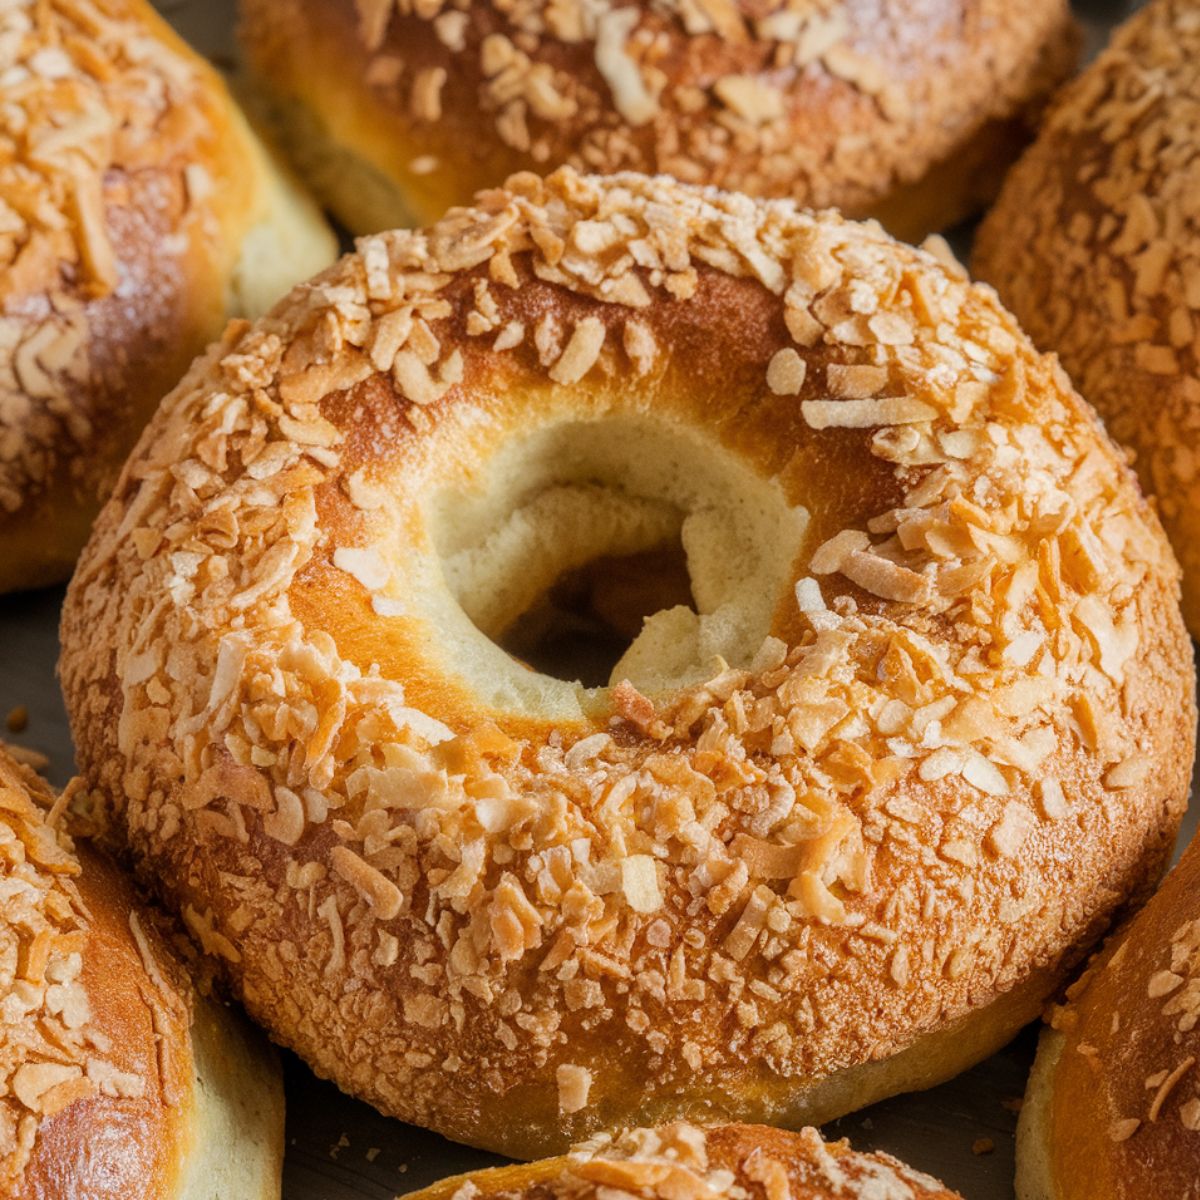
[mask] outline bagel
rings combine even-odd
[[[1193,1200],[1200,1195],[1200,1028],[1200,843],[1193,844],[1146,907],[1108,944],[1068,994],[1068,1002],[1052,1010],[1041,1039],[1018,1128],[1018,1195],[1021,1200],[1141,1200],[1144,1196]]]
[[[0,593],[66,579],[89,528],[144,420],[206,344],[219,334],[228,314],[258,314],[294,283],[331,262],[337,247],[318,212],[276,168],[240,116],[218,75],[182,43],[144,0],[13,0],[0,10],[0,59],[5,103],[0,111]]]
[[[1037,142],[1008,177],[999,200],[980,230],[973,264],[980,277],[993,283],[1029,334],[1043,349],[1056,351],[1083,394],[1100,411],[1116,440],[1132,449],[1142,485],[1154,498],[1184,569],[1184,609],[1193,636],[1200,636],[1200,407],[1200,214],[1195,199],[1200,161],[1200,96],[1195,67],[1200,51],[1200,13],[1185,0],[1152,0],[1117,31],[1107,51],[1057,100]]]
[[[56,803],[44,782],[0,751],[0,948],[4,998],[0,1013],[0,1190],[10,1200],[201,1200],[213,1197],[278,1200],[283,1149],[283,1094],[278,1064],[266,1045],[222,1007],[198,995],[153,914],[135,903],[128,882],[96,853],[73,845],[47,816]]]
[[[451,1178],[407,1196],[403,1200],[451,1200],[456,1196],[475,1200],[587,1200],[616,1194],[640,1196],[647,1200],[714,1200],[718,1197],[735,1197],[739,1200],[836,1200],[962,1200],[935,1180],[884,1154],[854,1153],[845,1141],[827,1144],[811,1126],[795,1133],[760,1126],[726,1125],[708,1129],[681,1123],[657,1128],[622,1131],[574,1148],[569,1155],[528,1164],[482,1170]]]
[[[877,216],[900,236],[918,237],[964,218],[995,196],[1003,170],[1029,138],[1033,120],[1054,86],[1074,67],[1078,39],[1067,0],[1013,6],[1000,0],[839,0],[799,7],[776,0],[667,0],[653,5],[542,0],[516,5],[480,0],[422,3],[387,0],[241,0],[241,43],[255,90],[298,165],[339,218],[357,233],[430,222],[516,171],[571,165],[582,171],[666,173],[686,181]]]
[[[583,177],[564,167],[545,181],[526,173],[424,231],[377,235],[252,326],[235,326],[161,406],[99,521],[65,600],[60,669],[86,790],[81,802],[177,909],[260,1023],[344,1088],[405,1119],[516,1157],[537,1157],[600,1129],[686,1116],[814,1125],[885,1095],[934,1083],[987,1056],[1029,1019],[1121,903],[1158,876],[1188,794],[1195,725],[1193,661],[1178,609],[1178,566],[1132,476],[1052,359],[1040,358],[988,290],[871,226],[645,176]],[[533,671],[494,640],[564,571],[673,546],[685,555],[693,602],[654,612],[600,687]]]

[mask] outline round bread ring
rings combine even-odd
[[[81,846],[77,850],[46,818],[55,799],[43,781],[0,750],[0,884],[4,897],[0,936],[6,966],[4,1015],[0,1018],[0,1190],[12,1200],[203,1200],[215,1196],[279,1200],[283,1149],[283,1092],[278,1062],[264,1041],[219,1004],[199,996],[169,943],[157,915],[136,904],[129,884],[105,859]]]
[[[1084,395],[1100,411],[1115,439],[1132,449],[1142,485],[1154,498],[1184,569],[1184,611],[1193,636],[1200,637],[1200,482],[1195,451],[1200,441],[1200,222],[1195,203],[1197,165],[1200,161],[1200,97],[1195,86],[1195,64],[1200,54],[1200,18],[1187,0],[1151,0],[1115,33],[1111,46],[1057,100],[1036,143],[1008,177],[998,203],[981,228],[973,261],[980,276],[993,284],[1039,346],[1056,352]]]
[[[0,137],[0,593],[65,580],[127,453],[155,405],[233,314],[257,315],[296,282],[331,262],[337,246],[317,209],[273,163],[241,117],[218,74],[183,44],[145,0],[23,0],[5,6],[0,21],[0,64],[5,80]]]
[[[1200,843],[1193,843],[1150,902],[1101,952],[1069,991],[1067,1004],[1052,1010],[1042,1036],[1019,1122],[1017,1193],[1021,1200],[1129,1200],[1153,1196],[1190,1198],[1197,1194],[1200,1125]]]
[[[235,327],[161,407],[102,515],[67,595],[61,671],[80,760],[104,822],[222,964],[254,1016],[325,1074],[386,1111],[466,1141],[531,1158],[599,1129],[689,1115],[814,1124],[888,1094],[937,1082],[992,1052],[1029,1019],[1122,902],[1158,877],[1188,791],[1195,725],[1193,660],[1178,609],[1178,567],[1131,474],[1052,360],[1038,355],[988,290],[873,227],[643,176],[582,177],[565,168],[544,181],[525,174],[426,231],[377,235],[252,327]],[[579,560],[634,553],[675,537],[685,546],[696,605],[653,614],[603,689],[530,671],[488,638]]]
[[[736,1196],[740,1200],[871,1200],[963,1200],[935,1180],[883,1153],[855,1153],[845,1140],[826,1144],[814,1127],[791,1132],[763,1126],[725,1125],[708,1128],[679,1123],[656,1128],[619,1131],[574,1148],[568,1156],[479,1171],[450,1178],[407,1196],[402,1200],[450,1200],[457,1195],[479,1200],[593,1200],[615,1189],[650,1200],[677,1200],[681,1196],[702,1200]]]
[[[1015,6],[1000,0],[832,0],[805,13],[781,3],[752,4],[742,0],[666,0],[655,5],[534,1],[517,7],[486,0],[420,4],[390,0],[241,0],[243,49],[260,94],[292,155],[332,210],[356,233],[429,222],[514,172],[569,165],[583,171],[667,173],[682,180],[878,217],[899,236],[916,238],[966,217],[994,197],[1004,170],[1030,137],[1032,123],[1051,91],[1073,68],[1079,40],[1067,0]]]

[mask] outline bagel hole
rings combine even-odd
[[[627,680],[648,696],[687,687],[727,665],[748,665],[770,630],[773,611],[791,595],[792,570],[803,543],[809,515],[803,507],[789,505],[775,481],[759,477],[730,452],[698,431],[650,418],[611,415],[599,420],[548,422],[532,433],[491,447],[484,461],[472,462],[460,452],[457,485],[449,481],[426,501],[440,581],[427,608],[447,662],[491,706],[562,715],[604,711],[608,687]]]
[[[623,656],[642,631],[646,618],[678,606],[696,608],[686,555],[679,537],[645,552],[627,555],[605,555],[564,573],[494,640],[510,654],[532,669],[554,678],[582,683],[587,688],[606,686]]]

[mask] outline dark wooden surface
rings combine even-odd
[[[1035,1032],[1027,1029],[1009,1048],[957,1079],[925,1093],[896,1098],[835,1123],[825,1131],[832,1136],[848,1136],[857,1147],[885,1149],[957,1187],[968,1200],[1012,1200],[1014,1112],[1033,1053]],[[296,1059],[285,1055],[288,1113],[284,1200],[385,1200],[451,1174],[498,1161],[493,1156],[453,1144],[422,1130],[387,1119],[316,1078]],[[0,718],[20,704],[29,710],[28,728],[10,740],[47,754],[51,779],[64,784],[72,770],[72,751],[55,675],[58,611],[62,593],[56,590],[0,599]],[[159,4],[186,37],[223,65],[231,63],[232,0],[162,0]],[[1124,2],[1081,4],[1092,48],[1101,43],[1107,24],[1132,6]],[[1195,827],[1197,813],[1193,805],[1184,836]]]

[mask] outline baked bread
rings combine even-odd
[[[962,1200],[935,1180],[884,1154],[855,1153],[845,1141],[826,1144],[811,1126],[795,1133],[762,1126],[728,1125],[707,1128],[680,1123],[657,1128],[622,1131],[574,1148],[569,1155],[530,1164],[489,1169],[451,1178],[407,1196],[405,1200],[592,1200],[615,1195],[629,1195],[651,1200],[717,1200],[890,1200]]]
[[[1200,274],[1200,210],[1195,202],[1200,169],[1200,10],[1187,0],[1152,0],[1117,31],[1107,51],[1058,98],[1035,145],[1009,175],[999,201],[981,228],[973,262],[978,275],[992,283],[1038,345],[1056,352],[1085,397],[1099,409],[1114,437],[1132,450],[1143,487],[1153,495],[1185,572],[1184,608],[1193,636],[1200,636]]]
[[[582,177],[565,168],[546,180],[524,174],[425,231],[377,235],[253,326],[235,326],[160,408],[98,523],[65,602],[61,672],[79,758],[99,819],[179,912],[262,1024],[344,1088],[405,1119],[518,1157],[538,1157],[598,1130],[675,1118],[815,1124],[885,1095],[938,1082],[991,1053],[1030,1020],[1122,904],[1158,878],[1188,793],[1195,726],[1193,660],[1178,608],[1178,567],[1130,472],[1054,362],[1037,354],[990,292],[872,226],[644,176]],[[692,600],[656,611],[598,688],[528,669],[496,641],[565,570],[673,545],[686,557]]]
[[[1193,844],[1146,907],[1110,942],[1069,992],[1067,1003],[1052,1010],[1042,1036],[1018,1130],[1018,1195],[1021,1200],[1140,1200],[1150,1197],[1195,1200],[1200,1192],[1200,845]]]
[[[62,809],[42,780],[0,751],[0,966],[4,1001],[0,1010],[0,1192],[11,1200],[279,1200],[283,1144],[283,1095],[278,1063],[264,1042],[222,1006],[197,994],[153,914],[135,903],[126,880],[94,851],[74,847],[54,822]]]
[[[515,171],[569,165],[585,171],[666,173],[687,181],[878,217],[900,236],[917,237],[967,216],[994,196],[1005,167],[1020,150],[1047,95],[1074,65],[1077,42],[1067,0],[1014,5],[1003,0],[831,0],[799,7],[776,0],[673,0],[652,4],[540,0],[517,5],[481,0],[422,3],[387,0],[241,0],[242,44],[255,85],[297,162],[333,211],[356,233],[429,222]]]
[[[337,247],[318,212],[279,171],[247,127],[216,73],[181,43],[145,0],[13,0],[0,10],[0,60],[4,101],[0,114],[0,593],[65,579],[120,465],[150,412],[232,314],[258,314],[292,284],[332,261]]]

